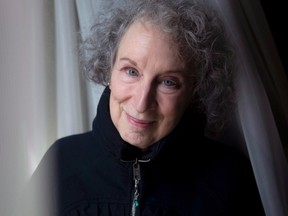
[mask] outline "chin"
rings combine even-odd
[[[127,133],[122,135],[121,134],[122,139],[128,143],[132,145],[141,149],[146,149],[151,145],[153,141],[151,140],[147,140],[144,135],[138,134],[133,134],[129,133],[128,135]]]

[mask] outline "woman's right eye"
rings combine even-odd
[[[127,74],[131,76],[138,76],[138,71],[132,68],[128,68],[127,70]]]

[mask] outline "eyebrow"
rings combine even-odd
[[[120,61],[128,61],[129,62],[136,67],[137,67],[137,63],[133,60],[129,59],[131,58],[126,57],[122,57],[121,59],[120,57]],[[172,73],[178,72],[182,73],[186,70],[183,69],[177,69],[173,70],[169,70],[165,72]]]
[[[127,61],[128,61],[135,66],[137,66],[137,63],[129,58],[125,57],[120,58],[121,62],[122,60]]]

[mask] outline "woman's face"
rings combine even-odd
[[[185,69],[185,65],[176,55],[176,48],[167,35],[163,34],[156,26],[146,22],[142,22],[138,21],[132,25],[124,35],[120,43],[115,62],[112,69],[110,84],[111,93],[110,102],[110,113],[113,122],[123,140],[142,149],[145,149],[171,132],[177,124],[190,103],[191,93],[191,87],[189,84]]]

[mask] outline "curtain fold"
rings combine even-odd
[[[85,84],[79,71],[79,66],[77,45],[79,30],[77,14],[76,13],[75,2],[70,0],[64,0],[60,1],[55,1],[55,10],[56,48],[55,46],[56,54],[56,78],[57,100],[57,138],[63,137],[69,135],[82,132],[88,130],[90,126],[88,122],[88,114],[87,112]]]
[[[75,0],[76,7],[79,25],[79,33],[81,33],[81,40],[85,40],[89,34],[90,30],[90,29],[93,25],[95,21],[95,18],[102,6],[108,5],[113,3],[113,1],[111,0],[101,1],[103,0],[93,1],[89,1]],[[97,105],[101,95],[104,89],[104,87],[100,85],[97,85],[87,80],[85,80],[86,86],[87,107],[88,115],[88,121],[90,124],[90,129],[92,128],[92,124],[93,120],[94,119],[97,112]]]

